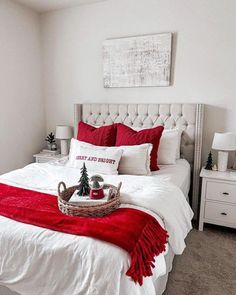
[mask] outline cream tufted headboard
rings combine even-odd
[[[177,127],[183,130],[181,145],[181,157],[189,161],[193,168],[192,197],[192,207],[196,215],[198,208],[199,180],[199,175],[201,164],[201,151],[202,139],[203,117],[203,112],[204,106],[201,104],[82,104],[76,104],[74,108],[75,114],[75,124],[74,128],[75,136],[77,135],[77,125],[80,120],[92,125],[99,126],[120,122],[132,127],[150,128],[155,126],[162,125],[168,129]]]

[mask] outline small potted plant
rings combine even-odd
[[[45,140],[47,143],[48,149],[51,150],[55,150],[53,151],[57,150],[56,142],[55,137],[55,136],[52,132],[48,134]]]

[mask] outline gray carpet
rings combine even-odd
[[[170,274],[165,295],[236,295],[236,230],[227,228],[210,225],[207,225],[202,233],[195,229],[189,234],[186,240],[187,243],[187,247],[184,252],[183,255],[175,257],[173,268]]]

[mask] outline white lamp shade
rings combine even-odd
[[[72,128],[69,126],[59,125],[57,126],[56,127],[56,136],[54,136],[58,139],[71,139],[73,137]]]
[[[232,133],[228,132],[229,133],[215,133],[212,145],[212,149],[226,151],[232,151],[236,150],[236,135]]]

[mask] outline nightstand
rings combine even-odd
[[[34,159],[35,157],[35,162],[38,163],[44,163],[49,162],[53,160],[58,160],[62,158],[63,156],[61,154],[53,155],[41,153],[33,155]]]
[[[216,171],[206,170],[203,168],[201,171],[200,176],[202,179],[201,203],[200,207],[199,228],[202,232],[204,223],[207,223],[236,228],[236,173],[229,170],[225,172],[220,172]]]

